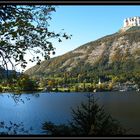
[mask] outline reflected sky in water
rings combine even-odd
[[[46,121],[51,121],[57,124],[64,123],[71,119],[71,108],[75,108],[82,102],[86,102],[87,98],[86,97],[87,93],[44,93],[22,94],[2,93],[4,94],[0,94],[0,121],[5,121],[3,122],[8,123],[10,121],[17,123],[23,122],[25,129],[30,130],[28,129],[33,128],[33,130],[29,132],[32,134],[41,134],[42,132],[41,128],[42,124]],[[94,96],[99,104],[104,106],[105,111],[109,113],[114,117],[112,118],[118,119],[124,126],[128,128],[132,128],[132,132],[136,134],[140,134],[140,124],[139,126],[140,118],[140,93],[134,92],[101,92],[99,93],[94,93]]]
[[[44,93],[36,94],[38,93],[32,94],[25,94],[17,95],[9,93],[5,93],[0,95],[0,121],[4,121],[7,122],[11,120],[13,122],[24,122],[24,124],[27,128],[32,127],[34,128],[34,132],[31,133],[39,133],[41,130],[42,123],[45,121],[53,121],[53,122],[58,124],[60,123],[64,123],[71,119],[71,107],[74,108],[82,102],[80,101],[85,101],[86,99],[84,94],[75,94],[67,93],[69,94],[63,93]]]

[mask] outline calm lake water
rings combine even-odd
[[[84,102],[88,99],[86,97],[87,93],[39,93],[27,94],[25,93],[18,95],[10,93],[3,93],[1,94],[0,95],[0,122],[4,121],[5,126],[6,125],[10,125],[11,121],[13,125],[13,123],[23,123],[24,127],[24,129],[29,131],[30,134],[43,134],[43,130],[41,129],[42,125],[45,121],[51,121],[57,124],[63,123],[67,123],[67,121],[71,119],[71,108],[74,108],[82,102]],[[104,106],[105,111],[111,114],[113,118],[114,118],[120,121],[123,126],[127,128],[131,128],[131,133],[134,134],[140,134],[140,92],[97,92],[99,93],[94,93],[94,96],[99,104]],[[2,128],[0,123],[0,132],[6,131],[6,129]],[[27,133],[27,132],[24,133],[19,130],[18,134],[27,134]]]

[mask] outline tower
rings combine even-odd
[[[100,77],[99,80],[98,84],[100,85],[101,83]]]

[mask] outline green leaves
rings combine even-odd
[[[11,32],[11,33],[13,37],[13,39],[17,37],[17,32]]]
[[[6,43],[6,41],[0,41],[0,46],[4,46]]]
[[[37,61],[38,65],[41,61],[42,60],[40,58],[36,58],[33,57],[37,54],[41,54],[41,55],[45,59],[50,59],[49,55],[52,54],[54,55],[55,53],[53,45],[53,43],[48,40],[53,39],[57,39],[58,37],[58,42],[62,42],[62,38],[68,39],[71,38],[65,34],[67,33],[61,34],[63,33],[55,33],[54,31],[50,31],[48,22],[52,19],[51,17],[51,13],[56,11],[54,6],[41,5],[33,6],[32,5],[28,6],[29,5],[23,6],[19,5],[15,6],[9,5],[4,5],[0,6],[0,23],[1,21],[0,28],[0,47],[4,46],[4,49],[0,48],[0,50],[2,50],[3,61],[8,62],[10,61],[13,66],[13,61],[11,61],[11,59],[12,58],[24,68],[26,67],[28,59],[26,61],[24,55],[25,55],[27,50],[31,53],[31,59],[30,57],[31,62]],[[5,56],[12,56],[7,58]],[[40,55],[38,55],[38,57],[40,57]]]

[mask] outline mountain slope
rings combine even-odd
[[[61,56],[56,57],[49,60],[44,61],[39,65],[37,65],[27,70],[25,73],[30,75],[33,76],[37,76],[39,77],[51,75],[63,75],[64,72],[77,73],[81,73],[86,71],[90,72],[97,72],[101,73],[105,71],[109,71],[114,73],[116,71],[117,74],[120,70],[120,72],[135,71],[139,71],[140,69],[140,29],[138,29],[134,28],[130,29],[125,32],[118,32],[114,34],[106,36],[95,41],[90,42],[81,46],[76,49],[65,54]]]
[[[6,78],[7,78],[7,76],[11,76],[16,73],[16,75],[19,75],[20,73],[14,70],[5,70],[4,68],[0,67],[0,79],[2,80]],[[9,78],[10,77],[8,77],[8,78]]]

